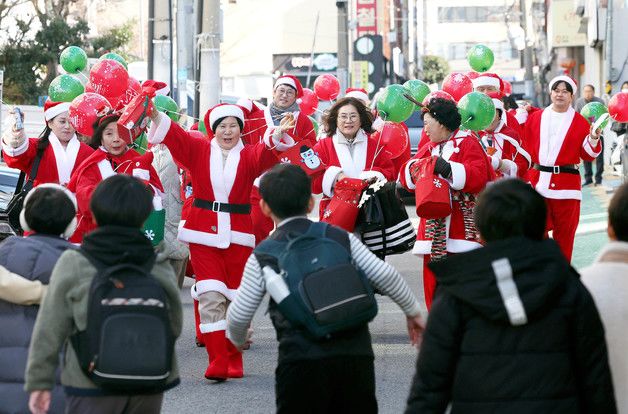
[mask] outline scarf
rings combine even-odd
[[[269,107],[271,117],[275,126],[278,126],[285,113],[290,113],[300,111],[299,106],[296,101],[289,107],[284,109],[279,108],[273,103],[270,104]]]
[[[86,253],[94,259],[106,266],[111,266],[123,263],[128,263],[144,267],[151,269],[155,261],[155,253],[150,241],[145,236],[140,229],[120,226],[104,226],[96,229],[85,236],[80,249]]]

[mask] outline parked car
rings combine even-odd
[[[20,177],[21,171],[7,167],[4,163],[0,163],[0,241],[12,235],[16,235],[16,233],[9,224],[6,210],[9,203],[16,191],[20,191],[21,183]]]

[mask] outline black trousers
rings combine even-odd
[[[276,405],[278,414],[305,413],[317,414],[328,413],[358,413],[362,414],[377,413],[377,403],[375,393],[374,361],[372,357],[346,356],[315,360],[306,360],[279,364],[276,370]]]
[[[603,137],[600,137],[602,149],[602,151],[595,160],[596,168],[595,179],[595,183],[601,184],[602,180],[602,176],[604,168],[604,141]],[[585,172],[584,176],[586,184],[593,182],[592,162],[584,161],[584,168]]]

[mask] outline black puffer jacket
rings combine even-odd
[[[407,413],[443,413],[451,402],[451,413],[564,414],[590,413],[612,413],[616,411],[603,328],[593,300],[579,279],[579,275],[563,258],[557,246],[552,240],[534,241],[523,239],[511,239],[490,244],[484,248],[451,257],[442,262],[431,265],[439,285],[428,321],[408,402]]]

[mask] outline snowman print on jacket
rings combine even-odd
[[[312,170],[317,169],[321,164],[320,159],[314,150],[306,145],[302,145],[300,148],[300,153],[303,163],[305,163],[306,167]]]

